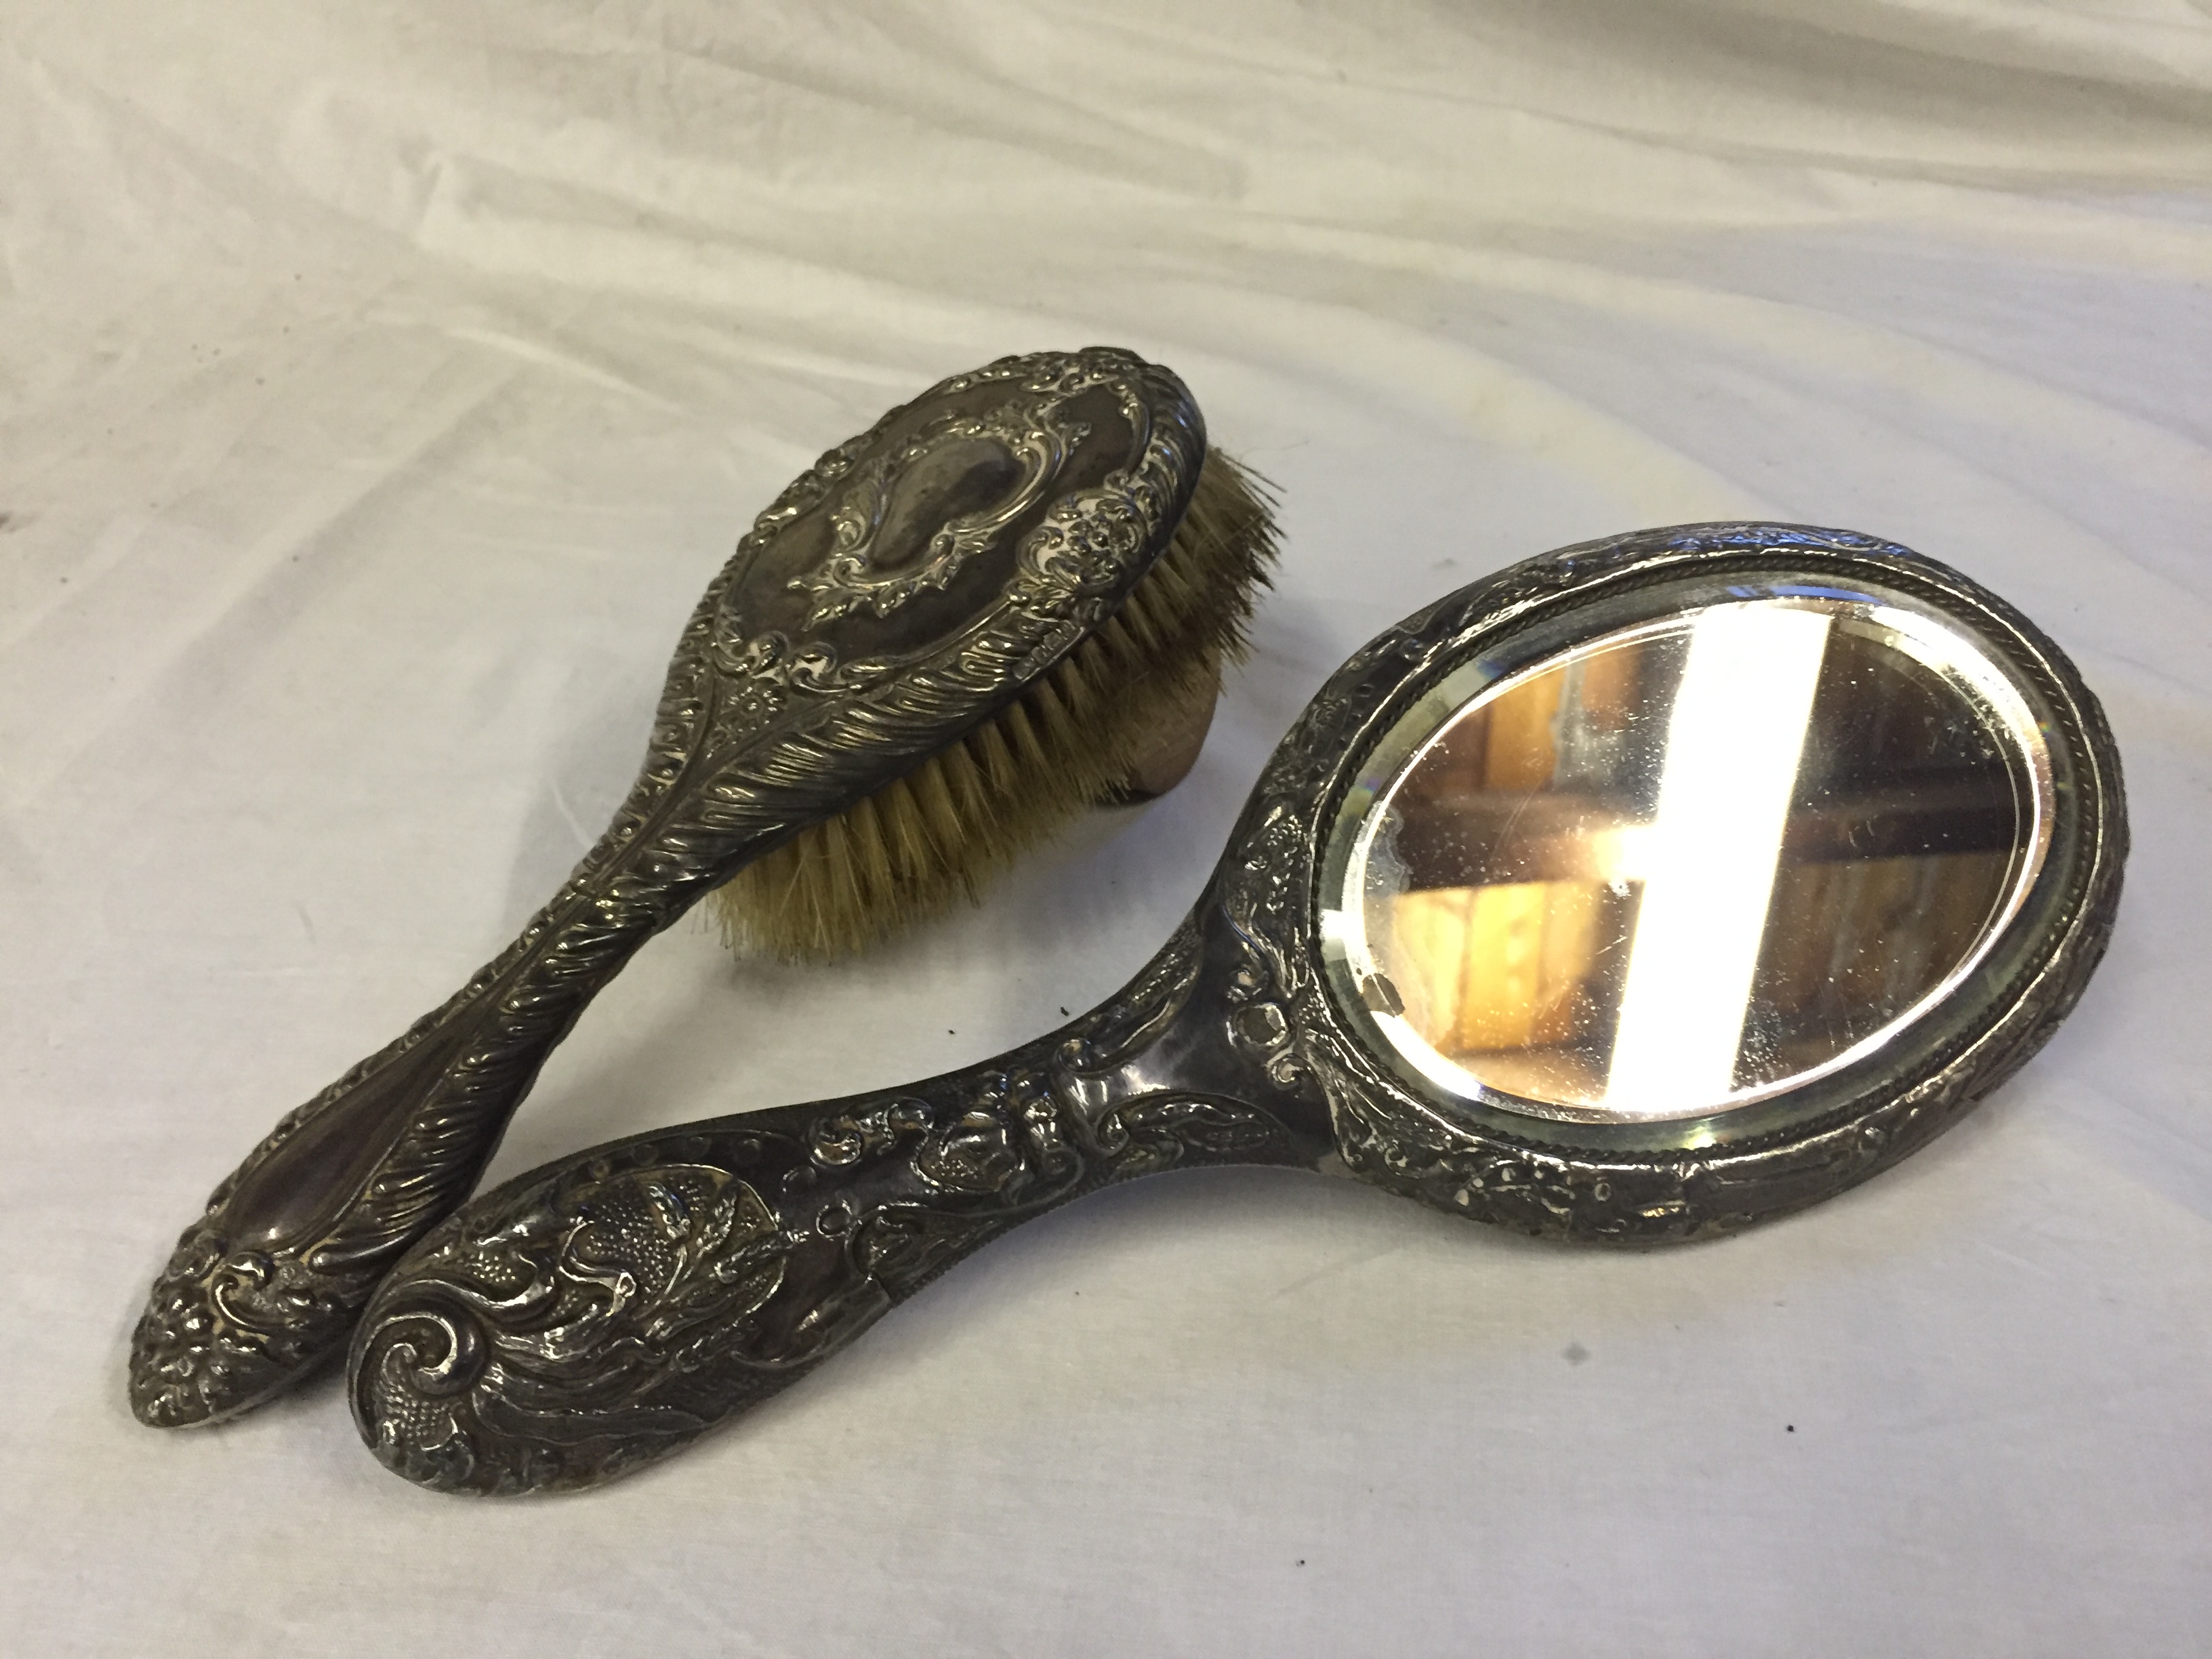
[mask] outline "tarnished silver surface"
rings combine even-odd
[[[1124,992],[1065,1029],[983,1065],[898,1091],[702,1123],[581,1154],[512,1181],[434,1231],[380,1289],[355,1341],[349,1395],[364,1438],[395,1472],[442,1489],[508,1492],[587,1486],[665,1455],[793,1380],[943,1269],[1022,1220],[1109,1182],[1194,1163],[1272,1163],[1344,1170],[1436,1207],[1536,1234],[1638,1245],[1716,1235],[1798,1208],[1863,1180],[1929,1140],[2031,1054],[2073,1004],[2102,951],[2116,908],[2127,831],[2116,755],[2095,703],[2057,648],[2009,608],[1956,574],[1900,548],[1844,532],[1758,524],[1653,531],[1546,555],[1460,592],[1379,636],[1334,675],[1269,762],[1203,899],[1166,948]],[[1674,1126],[1513,1123],[1425,1093],[1376,1052],[1332,996],[1317,932],[1319,865],[1337,811],[1379,740],[1443,676],[1475,658],[1587,627],[1624,606],[1664,602],[1668,582],[1776,575],[1880,583],[1969,627],[2038,701],[2064,773],[2057,829],[2037,891],[1988,972],[1876,1057],[1686,1144]]]
[[[551,1048],[636,948],[749,860],[897,777],[1017,696],[1119,604],[1170,540],[1194,488],[1206,446],[1199,410],[1176,376],[1121,350],[1095,349],[1006,359],[943,383],[823,458],[762,515],[702,599],[675,651],[642,772],[609,830],[520,938],[443,1006],[283,1120],[211,1197],[156,1281],[134,1338],[129,1391],[140,1419],[161,1427],[209,1421],[260,1402],[340,1351],[373,1286],[393,1260],[466,1195]],[[731,1212],[731,1237],[749,1237],[743,1209]]]
[[[499,1188],[434,1232],[409,1259],[401,1285],[380,1298],[359,1340],[351,1388],[358,1420],[388,1464],[425,1485],[498,1492],[592,1485],[678,1448],[720,1419],[780,1390],[945,1268],[1021,1221],[1108,1182],[1176,1166],[1221,1163],[1312,1164],[1328,1146],[1325,1114],[1310,1088],[1253,1095],[1250,1060],[1215,1012],[1249,968],[1243,951],[1186,927],[1127,991],[1066,1030],[978,1067],[896,1091],[735,1117],[600,1149]]]

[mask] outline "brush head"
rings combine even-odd
[[[1224,666],[1242,660],[1252,609],[1278,550],[1271,486],[1217,450],[1208,450],[1174,532],[1137,584],[1019,696],[900,776],[745,867],[712,896],[714,912],[733,950],[795,959],[828,959],[868,946],[964,899],[974,901],[988,879],[1095,803],[1158,795],[1182,778],[1202,743]]]

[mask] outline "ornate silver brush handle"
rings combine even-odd
[[[1213,1164],[1315,1164],[1334,1144],[1312,1086],[1279,1086],[1221,1016],[1221,983],[1243,966],[1237,952],[1207,951],[1190,924],[1121,995],[1065,1030],[974,1067],[896,1091],[721,1119],[586,1152],[527,1175],[471,1205],[425,1238],[372,1304],[356,1339],[350,1388],[356,1420],[384,1462],[411,1480],[441,1488],[493,1492],[591,1486],[667,1454],[795,1381],[938,1274],[1018,1224],[1105,1184],[1171,1168]]]
[[[679,915],[749,850],[742,842],[702,860],[692,836],[638,837],[641,802],[632,808],[519,938],[447,1002],[286,1117],[211,1196],[205,1213],[187,1230],[154,1288],[134,1340],[131,1396],[143,1419],[162,1426],[214,1419],[252,1406],[338,1352],[379,1279],[401,1251],[467,1196],[548,1055],[589,1001],[643,942]]]

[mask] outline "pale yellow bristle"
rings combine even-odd
[[[823,960],[862,948],[976,892],[984,878],[1060,830],[1086,805],[1117,796],[1152,732],[1179,707],[1214,695],[1221,667],[1243,660],[1249,618],[1277,550],[1271,488],[1220,453],[1208,452],[1188,509],[1171,542],[1113,617],[1005,710],[901,778],[747,867],[712,896],[726,939],[739,951]]]

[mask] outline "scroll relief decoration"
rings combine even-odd
[[[1117,1066],[1146,1044],[1188,996],[1201,953],[1188,925],[1133,985],[1070,1030],[981,1068],[911,1091],[732,1118],[574,1162],[552,1175],[494,1194],[427,1237],[371,1309],[356,1345],[354,1408],[383,1462],[413,1481],[442,1488],[495,1492],[590,1485],[663,1455],[791,1382],[959,1259],[1028,1218],[1098,1186],[1177,1164],[1285,1160],[1288,1140],[1266,1113],[1213,1101],[1155,1096],[1090,1109]]]
[[[969,558],[992,546],[1010,526],[1031,509],[1091,428],[1066,417],[1064,396],[1040,406],[1032,400],[1013,400],[982,416],[938,416],[897,449],[878,453],[853,470],[828,513],[833,531],[832,550],[818,567],[793,580],[789,586],[813,600],[807,620],[811,628],[863,609],[884,617],[920,592],[945,588]],[[952,519],[934,531],[919,559],[882,568],[877,556],[895,481],[908,474],[934,450],[960,443],[988,443],[1011,455],[1020,471],[1017,481],[994,506]]]
[[[206,1420],[252,1403],[334,1352],[391,1261],[465,1197],[507,1116],[581,1006],[643,941],[730,875],[753,847],[834,811],[921,759],[911,736],[951,712],[982,708],[1073,636],[1067,617],[1089,606],[1088,586],[1125,587],[1194,481],[1204,439],[1187,393],[1171,374],[1123,351],[1097,349],[1009,358],[946,381],[823,457],[761,514],[695,609],[675,651],[639,778],[607,832],[516,940],[451,1000],[289,1115],[216,1191],[156,1279],[132,1341],[133,1409],[156,1425]],[[1085,428],[1064,417],[1069,398],[1104,386],[1129,420],[1135,451],[1128,464],[1055,503],[1024,539],[1016,580],[975,630],[913,661],[842,661],[831,643],[743,633],[732,602],[764,544],[830,497],[861,570],[838,576],[886,606],[891,592],[865,570],[866,524],[891,475],[886,434],[919,404],[1001,383],[1012,395],[981,417],[929,421],[899,454],[961,436],[1005,444],[1019,461],[1019,479],[1008,500],[957,524],[911,582],[940,581],[1047,490]],[[367,1182],[303,1236],[249,1242],[254,1225],[233,1203],[304,1129],[337,1112],[380,1125],[402,1097],[411,1102]]]

